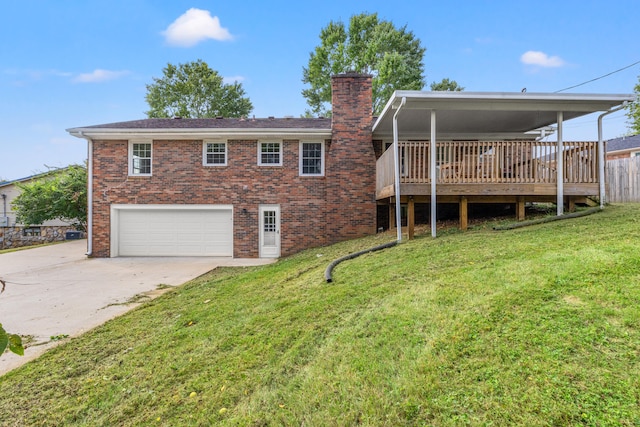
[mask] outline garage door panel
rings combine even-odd
[[[123,256],[233,256],[233,226],[231,209],[186,209],[182,208],[148,209],[123,209],[119,211],[118,224],[118,255]]]

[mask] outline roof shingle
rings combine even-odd
[[[82,127],[86,129],[156,129],[160,130],[165,129],[324,129],[331,130],[331,118],[201,118],[197,119],[189,118],[154,118],[150,119],[145,119],[104,124]]]
[[[628,136],[612,139],[607,142],[607,152],[611,152],[636,148],[640,148],[640,134],[636,135]]]

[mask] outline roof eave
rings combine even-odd
[[[77,138],[108,139],[117,139],[148,138],[158,139],[167,138],[175,139],[179,138],[190,139],[229,139],[250,138],[254,139],[267,137],[316,138],[331,138],[331,129],[285,128],[262,128],[250,129],[228,128],[191,128],[161,129],[119,128],[121,129],[107,128],[71,128],[66,131]]]

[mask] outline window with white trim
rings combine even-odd
[[[258,165],[263,166],[282,166],[282,142],[258,142]]]
[[[150,176],[152,173],[152,142],[129,142],[129,175]]]
[[[207,166],[227,166],[227,142],[205,142],[203,145],[204,154],[203,155],[203,164]]]
[[[300,142],[300,156],[299,173],[303,176],[324,176],[324,142]]]

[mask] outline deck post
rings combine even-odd
[[[524,196],[519,196],[517,197],[516,206],[516,217],[517,221],[524,221],[526,216],[525,213],[525,200]]]
[[[407,210],[407,223],[408,239],[411,240],[414,238],[415,214],[415,206],[414,197],[410,196],[408,201]]]
[[[463,230],[467,230],[468,226],[468,202],[467,197],[463,196],[460,198],[459,205],[459,217],[460,229]]]
[[[437,223],[436,221],[437,205],[436,182],[437,178],[436,163],[437,150],[436,149],[436,111],[431,109],[431,115],[430,128],[431,132],[430,137],[430,170],[431,192],[431,234],[434,239],[436,236]]]
[[[394,204],[396,202],[393,202],[388,205],[389,211],[389,230],[394,229],[396,225],[395,207]]]
[[[557,115],[557,148],[556,157],[557,179],[557,215],[560,216],[564,214],[564,169],[563,160],[564,155],[563,136],[563,112],[558,110]]]

